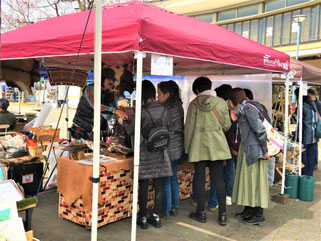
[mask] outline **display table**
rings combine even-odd
[[[60,193],[59,202],[59,216],[84,226],[89,229],[91,228],[92,183],[89,179],[92,174],[93,166],[79,164],[76,160],[71,160],[67,157],[59,157],[58,162],[57,181],[58,187],[57,191]],[[132,212],[133,172],[132,173],[133,163],[133,158],[126,159],[100,165],[100,175],[99,194],[98,201],[99,205],[98,210],[98,227],[102,226],[108,223],[117,221],[127,217],[131,216]],[[180,199],[188,198],[192,193],[192,185],[194,170],[193,164],[185,163],[178,166],[178,174],[180,193]],[[148,208],[152,208],[154,201],[154,190],[150,185],[148,197]],[[206,189],[209,190],[209,175],[207,175]]]

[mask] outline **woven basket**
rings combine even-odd
[[[31,128],[31,132],[34,133],[35,133],[35,142],[38,142],[37,137],[41,135],[51,135],[53,136],[55,132],[55,128],[54,130],[51,126],[43,126],[39,127]],[[54,140],[55,142],[59,141],[60,130],[58,127]]]

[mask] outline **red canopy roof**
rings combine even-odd
[[[204,68],[213,68],[223,70],[229,70],[220,64],[227,64],[236,67],[243,67],[281,72],[288,72],[290,59],[288,55],[243,37],[235,33],[215,25],[197,19],[175,14],[157,7],[141,2],[129,2],[103,8],[102,52],[111,54],[103,56],[103,61],[116,65],[132,63],[133,58],[132,51],[137,50],[152,53],[157,53],[179,57],[180,61],[175,58],[173,62],[178,63],[188,70],[192,62],[200,64],[204,67],[209,62],[213,63]],[[45,58],[53,65],[65,64],[74,62],[74,57],[77,53],[88,15],[88,11],[52,18],[2,34],[2,41],[1,59]],[[81,51],[82,56],[79,65],[89,65],[89,60],[93,58],[94,48],[94,12],[93,10],[87,29]]]

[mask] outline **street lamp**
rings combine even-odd
[[[296,56],[296,60],[298,60],[299,45],[300,41],[301,33],[301,26],[302,22],[308,17],[305,15],[297,15],[293,16],[293,21],[297,23],[298,24],[297,41]]]

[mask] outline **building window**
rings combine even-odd
[[[321,38],[321,7],[320,5],[319,16],[319,29],[318,36],[320,40]]]
[[[281,43],[281,39],[282,23],[282,15],[280,14],[281,15],[276,15],[274,19],[274,25],[273,42],[273,46],[279,46]]]
[[[296,15],[306,15],[307,17],[301,26],[301,42],[309,42],[317,40],[321,40],[321,4],[320,4],[302,9],[298,9],[293,11],[275,15],[264,18],[241,22],[225,25],[225,28],[235,32],[244,37],[249,38],[262,44],[273,47],[292,44],[296,44],[298,31],[298,24],[293,21],[293,17]]]
[[[234,24],[228,24],[227,29],[231,31],[234,31]]]
[[[266,37],[265,41],[265,45],[269,46],[270,47],[271,47],[273,43],[272,39],[273,41],[273,26],[274,16],[272,16],[267,18],[266,27],[266,32],[265,37]]]
[[[270,0],[272,1],[267,1],[265,4],[265,12],[267,12],[283,8],[285,7],[285,0]]]
[[[222,21],[236,18],[236,9],[232,9],[232,10],[223,11],[218,13],[218,21]]]
[[[249,38],[250,36],[250,21],[245,21],[247,22],[243,22],[242,32],[242,36],[246,38]]]
[[[307,19],[302,23],[301,34],[301,42],[309,42],[309,37],[310,21],[311,21],[310,18],[311,8],[307,8],[302,10],[302,14],[307,16]]]
[[[265,40],[265,31],[266,19],[264,18],[262,19],[260,19],[259,22],[259,26],[258,41],[259,43],[264,44]]]
[[[235,26],[235,30],[234,31],[240,35],[241,35],[242,29],[242,23],[236,23]]]
[[[250,39],[255,40],[253,41],[258,41],[258,20],[252,20],[251,22],[250,35]]]
[[[287,7],[302,3],[308,2],[311,0],[287,0]]]
[[[258,5],[251,5],[249,6],[238,8],[237,13],[237,17],[239,18],[253,15],[258,14]]]
[[[194,16],[194,18],[204,21],[211,23],[213,22],[213,14],[208,14],[204,15],[200,15]]]
[[[320,6],[316,6],[311,9],[311,13],[310,28],[310,34],[309,38],[313,40],[318,38],[318,28],[319,16]]]
[[[285,13],[283,16],[282,31],[282,36],[281,43],[282,45],[291,43],[290,42],[291,32],[292,19],[292,15],[290,11],[289,13]]]

